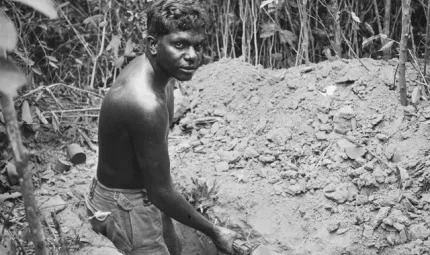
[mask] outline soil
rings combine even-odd
[[[215,223],[238,231],[251,244],[264,244],[281,254],[303,255],[308,254],[430,254],[430,140],[430,105],[428,101],[409,98],[416,103],[404,108],[399,104],[398,89],[393,89],[397,60],[383,61],[368,59],[327,61],[312,65],[279,70],[269,70],[247,64],[237,59],[224,59],[201,67],[192,80],[181,85],[184,96],[178,96],[177,105],[187,111],[173,128],[169,140],[171,167],[176,186],[197,208]],[[34,153],[31,167],[38,184],[36,193],[42,213],[48,223],[54,222],[48,211],[53,209],[60,219],[62,235],[54,228],[46,229],[46,237],[60,244],[63,237],[76,254],[83,254],[81,247],[92,250],[88,247],[105,247],[104,254],[115,254],[111,243],[90,231],[82,201],[95,170],[97,156],[78,135],[53,134],[49,130],[41,128],[26,141]],[[202,234],[178,224],[185,247],[184,255],[205,254],[216,254],[214,247]],[[86,163],[74,166],[66,173],[57,173],[52,170],[58,158],[65,158],[65,142],[80,142],[87,155]],[[407,79],[409,96],[416,93],[420,75],[412,65],[408,64]],[[18,204],[13,211],[13,217],[18,225],[10,232],[20,236],[24,228],[22,205]],[[89,137],[96,143],[97,123],[93,118],[85,126]],[[5,202],[3,210],[16,204],[16,200]],[[101,99],[92,99],[91,105],[98,105]]]

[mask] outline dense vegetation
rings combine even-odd
[[[309,61],[318,62],[327,58],[327,48],[332,54],[347,58],[368,57],[379,58],[384,54],[380,49],[384,46],[385,57],[398,57],[397,47],[401,34],[401,0],[372,0],[304,0],[298,1],[276,0],[202,0],[210,11],[211,27],[208,33],[207,56],[206,60],[215,60],[221,57],[241,57],[248,62],[274,68],[286,68]],[[143,54],[146,25],[145,10],[149,3],[143,0],[92,0],[58,1],[60,18],[52,22],[37,12],[10,0],[2,0],[0,5],[17,26],[20,37],[18,47],[12,56],[23,65],[36,85],[41,84],[64,83],[82,87],[107,87],[123,65],[137,54]],[[429,1],[421,0],[411,2],[412,19],[411,24],[412,35],[409,46],[415,55],[422,58],[425,51],[428,9]]]

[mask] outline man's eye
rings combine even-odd
[[[203,44],[198,44],[194,47],[199,50],[203,48]]]
[[[184,48],[184,44],[182,43],[176,43],[175,46],[176,48],[180,49]]]

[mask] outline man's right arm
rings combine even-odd
[[[134,148],[139,165],[144,177],[143,181],[148,193],[149,200],[158,208],[168,216],[190,227],[200,231],[208,236],[216,242],[225,239],[226,230],[214,225],[195,210],[173,187],[170,171],[170,165],[167,142],[168,120],[168,113],[166,109],[154,103],[153,105],[144,105],[148,103],[141,102],[136,104],[129,104],[127,111],[128,115],[127,126],[131,133]],[[223,246],[231,246],[229,240]]]

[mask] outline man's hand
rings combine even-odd
[[[219,251],[220,251],[227,254],[234,254],[233,247],[233,242],[237,239],[239,238],[239,234],[234,231],[230,230],[226,228],[215,226],[217,228],[215,232],[216,233],[213,239],[212,240],[217,247]]]

